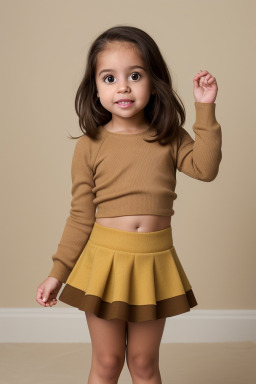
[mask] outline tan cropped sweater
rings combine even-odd
[[[102,125],[98,140],[92,140],[85,134],[77,140],[74,151],[71,168],[72,186],[71,192],[72,196],[70,213],[67,218],[63,233],[56,252],[52,257],[53,266],[48,276],[54,277],[65,283],[70,273],[87,242],[91,232],[96,217],[109,217],[129,215],[155,215],[170,216],[174,215],[173,203],[177,196],[175,192],[176,182],[176,169],[193,178],[207,182],[214,180],[218,173],[220,162],[222,158],[222,138],[221,127],[215,116],[216,103],[204,103],[194,102],[196,113],[196,118],[193,128],[195,135],[195,141],[184,128],[180,128],[180,133],[173,143],[163,146],[159,142],[149,143],[142,138],[152,138],[151,131],[134,134],[115,133],[108,131]]]

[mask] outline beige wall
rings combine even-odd
[[[1,0],[1,9],[1,114],[1,278],[0,283],[1,307],[39,307],[35,299],[37,285],[47,276],[52,264],[51,257],[57,248],[69,210],[71,195],[70,165],[75,142],[68,139],[66,134],[79,135],[80,131],[74,107],[74,97],[82,75],[88,47],[94,38],[105,29],[118,24],[132,25],[144,29],[156,40],[169,66],[175,87],[185,104],[187,115],[185,127],[193,136],[192,127],[195,115],[192,79],[200,69],[206,69],[217,79],[219,90],[216,102],[216,116],[223,128],[223,158],[217,179],[210,183],[201,182],[177,173],[177,189],[178,197],[174,204],[175,215],[172,220],[174,239],[177,251],[190,280],[199,303],[196,309],[256,309],[255,202],[256,131],[255,126],[255,51],[253,42],[255,34],[255,1],[249,1],[131,1],[79,1]],[[66,307],[64,303],[58,302],[59,307]]]

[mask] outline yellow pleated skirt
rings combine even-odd
[[[131,322],[140,322],[178,315],[188,311],[197,304],[192,288],[179,259],[174,246],[171,226],[162,230],[151,232],[134,232],[105,227],[95,221],[89,238],[80,256],[70,274],[60,295],[59,300],[80,310],[94,313],[97,317],[108,320],[113,319],[119,319]]]

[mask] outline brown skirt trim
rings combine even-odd
[[[187,291],[185,294],[159,301],[157,301],[157,305],[131,305],[125,302],[117,301],[110,303],[104,301],[99,297],[92,295],[86,295],[85,292],[76,288],[66,284],[62,292],[59,297],[59,300],[80,310],[94,313],[97,317],[108,320],[113,319],[119,319],[131,322],[137,322],[155,320],[161,318],[175,316],[190,311],[190,309],[198,304],[192,290]]]

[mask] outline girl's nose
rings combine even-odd
[[[128,86],[124,87],[126,86],[122,87],[119,88],[119,93],[126,93],[130,92],[130,88]]]
[[[127,80],[124,80],[120,82],[119,87],[119,91],[122,92],[126,92],[130,91],[130,88],[127,82]]]

